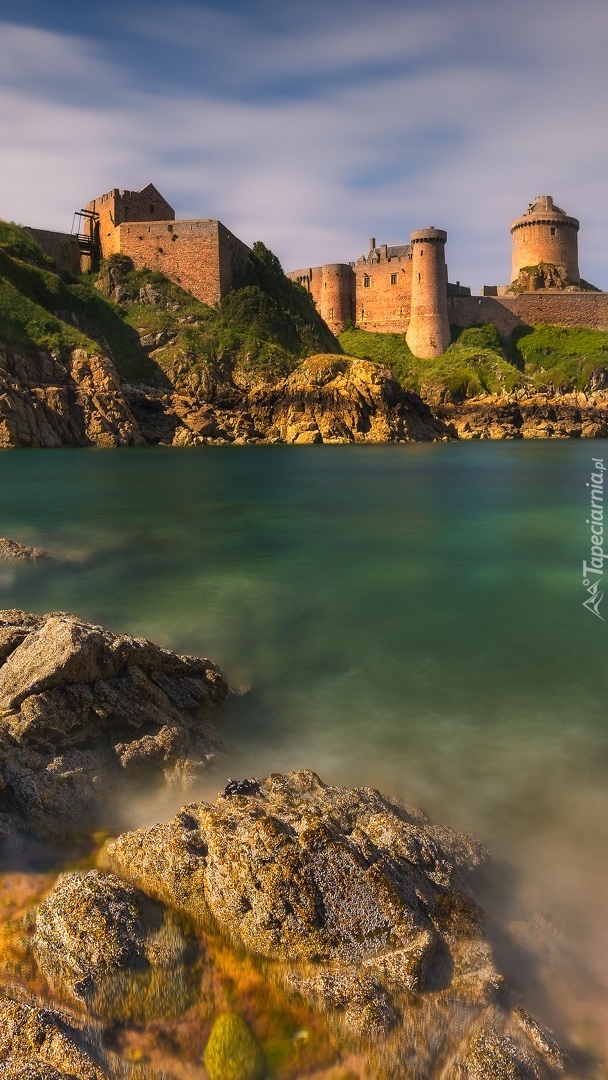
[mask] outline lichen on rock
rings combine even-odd
[[[485,1053],[484,1031],[495,1030],[501,1054],[515,1067],[519,1061],[533,1061],[536,1077],[552,1076],[558,1066],[537,1036],[533,1038],[517,1016],[485,936],[483,915],[474,898],[475,880],[488,854],[472,837],[431,824],[423,814],[370,788],[351,789],[327,786],[310,770],[273,776],[260,783],[258,794],[220,796],[215,804],[188,804],[172,822],[124,834],[106,846],[101,863],[148,894],[184,911],[202,926],[219,928],[237,946],[255,954],[278,981],[318,1009],[331,1013],[344,1038],[367,1052],[374,1077],[410,1076],[419,1080],[440,1074],[450,1078],[468,1074],[456,1071],[475,1045],[477,1058]]]

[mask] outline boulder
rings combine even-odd
[[[107,812],[111,809],[109,780],[126,776],[140,777],[156,773],[173,782],[186,782],[207,766],[223,746],[216,731],[204,718],[223,701],[228,689],[220,670],[208,659],[179,655],[142,638],[118,635],[62,612],[37,617],[18,611],[0,611],[0,823],[8,823],[43,833],[61,832],[75,823],[81,828],[100,818],[99,793],[102,787]]]
[[[174,915],[133,887],[113,876],[94,870],[87,873],[72,872],[61,875],[38,909],[33,944],[35,959],[54,993],[85,1003],[87,1008],[105,1019],[122,1020],[179,1015],[192,1004],[197,990],[195,941],[182,928]]]
[[[251,392],[249,396],[249,409],[257,428],[267,439],[296,444],[319,443],[377,443],[422,440],[448,440],[453,437],[444,424],[416,394],[404,390],[389,369],[369,361],[340,355],[318,355],[302,361],[289,377],[276,386]]]
[[[170,823],[126,833],[106,846],[101,863],[146,893],[182,910],[203,926],[218,927],[239,947],[258,955],[276,979],[318,1009],[330,1012],[352,1046],[366,1045],[373,1077],[428,1077],[462,1045],[464,1055],[491,1025],[503,1054],[513,1042],[513,1062],[532,1060],[538,1077],[552,1075],[555,1066],[522,1024],[507,995],[484,932],[483,915],[473,896],[475,881],[488,855],[474,838],[431,824],[421,813],[370,788],[328,787],[311,771],[270,776],[248,794],[221,794],[216,803],[188,804]]]

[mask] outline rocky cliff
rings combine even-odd
[[[36,356],[22,354],[0,345],[0,448],[17,447],[47,447],[95,445],[105,447],[141,445],[145,442],[123,391],[114,365],[106,356],[99,354],[90,355],[86,349],[39,351]]]

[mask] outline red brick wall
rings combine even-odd
[[[412,271],[412,260],[407,255],[399,257],[381,257],[377,262],[362,258],[355,264],[356,282],[356,324],[366,330],[378,332],[404,332],[410,316]],[[393,284],[394,276],[397,280]],[[366,279],[370,282],[366,286]]]
[[[117,250],[130,257],[137,268],[146,268],[158,270],[209,305],[216,306],[221,298],[221,291],[218,220],[197,220],[197,221],[126,223],[120,225],[117,230]]]

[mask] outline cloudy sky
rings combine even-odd
[[[373,234],[379,242],[402,243],[413,229],[433,224],[447,229],[449,276],[474,286],[509,280],[510,223],[535,195],[547,193],[581,221],[580,248],[582,276],[608,290],[607,110],[608,96],[608,3],[604,0],[387,0],[197,0],[169,3],[110,0],[88,5],[72,0],[0,0],[0,217],[70,232],[74,210],[112,187],[139,188],[152,180],[182,217],[218,217],[247,243],[263,238],[287,268],[358,258]]]

